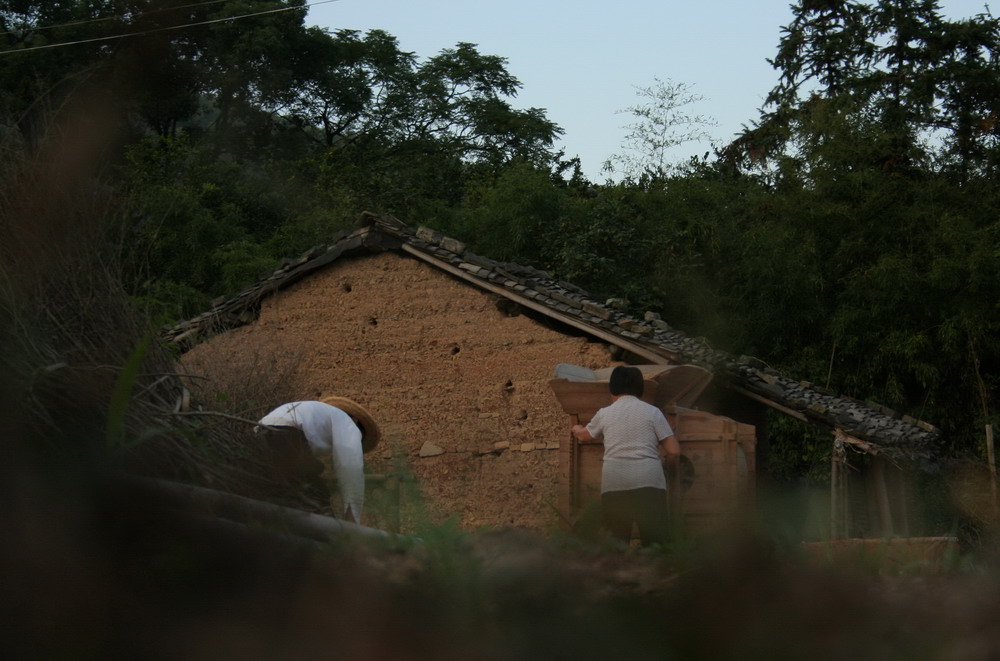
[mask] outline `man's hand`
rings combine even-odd
[[[666,470],[668,485],[668,506],[672,516],[673,525],[679,525],[682,514],[681,498],[682,488],[680,469],[680,458],[681,454],[679,442],[674,434],[660,441],[661,453]]]
[[[662,461],[667,471],[668,479],[674,481],[679,479],[680,454],[681,454],[679,443],[674,435],[672,435],[660,441],[660,449]]]
[[[572,427],[571,432],[576,439],[581,442],[588,442],[594,440],[590,433],[584,425],[577,424]]]
[[[678,440],[675,435],[671,435],[660,441],[661,453],[665,462],[672,467],[678,464],[681,452]]]

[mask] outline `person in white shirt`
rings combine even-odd
[[[637,367],[619,366],[612,371],[609,382],[613,403],[599,410],[586,426],[576,424],[571,431],[579,441],[604,441],[601,492],[603,526],[615,537],[628,543],[631,537],[633,522],[637,527],[642,545],[666,543],[668,535],[667,485],[663,465],[664,458],[673,476],[680,456],[680,445],[661,410],[641,400],[644,388],[643,375]]]
[[[277,472],[301,481],[315,480],[323,472],[323,465],[315,458],[330,457],[344,509],[337,515],[360,524],[365,497],[364,454],[378,443],[379,431],[370,414],[358,404],[346,398],[331,397],[321,401],[300,401],[282,404],[259,420],[257,430],[268,432]],[[308,445],[307,449],[303,447],[302,436]]]

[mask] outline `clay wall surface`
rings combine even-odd
[[[425,498],[429,512],[436,521],[454,515],[463,528],[521,526],[542,530],[558,527],[558,445],[568,433],[568,421],[548,384],[557,363],[570,363],[596,369],[614,364],[606,345],[566,334],[524,315],[508,316],[496,308],[494,295],[476,289],[413,258],[391,252],[345,259],[264,300],[258,320],[195,347],[183,357],[185,370],[227,382],[226,369],[241,370],[250,355],[262,369],[252,379],[277,374],[288,381],[283,389],[298,399],[317,399],[330,395],[350,396],[370,409],[381,425],[385,441],[366,457],[369,472],[392,472],[394,452],[403,458]]]

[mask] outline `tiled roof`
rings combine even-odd
[[[391,250],[402,251],[481,288],[511,300],[523,307],[559,320],[631,352],[652,363],[694,364],[712,371],[717,382],[794,417],[831,431],[841,430],[840,436],[860,449],[894,459],[927,457],[940,439],[940,432],[932,425],[892,411],[876,403],[839,396],[813,384],[783,376],[756,358],[730,355],[668,326],[656,313],[647,312],[641,320],[631,316],[613,299],[601,303],[576,285],[558,280],[543,271],[523,265],[495,261],[470,253],[461,242],[424,227],[414,229],[393,218],[364,213],[362,227],[353,233],[342,232],[328,247],[308,251],[297,259],[288,260],[272,273],[233,297],[216,300],[209,311],[164,330],[165,340],[187,347],[212,335],[257,319],[260,300],[344,256]]]

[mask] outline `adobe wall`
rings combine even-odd
[[[352,398],[369,407],[382,426],[386,441],[367,457],[369,472],[391,472],[393,451],[399,452],[417,481],[435,521],[453,515],[463,528],[521,526],[542,530],[557,527],[558,442],[568,433],[568,421],[547,384],[557,363],[571,363],[597,369],[614,364],[605,344],[563,334],[525,316],[507,316],[496,308],[494,297],[410,257],[391,252],[342,260],[264,301],[259,320],[197,346],[184,356],[184,369],[225,381],[222,364],[238,365],[236,357],[263,356],[262,376],[283,375],[285,391],[297,399],[317,399],[334,394]],[[436,449],[444,450],[435,456],[420,456]]]

